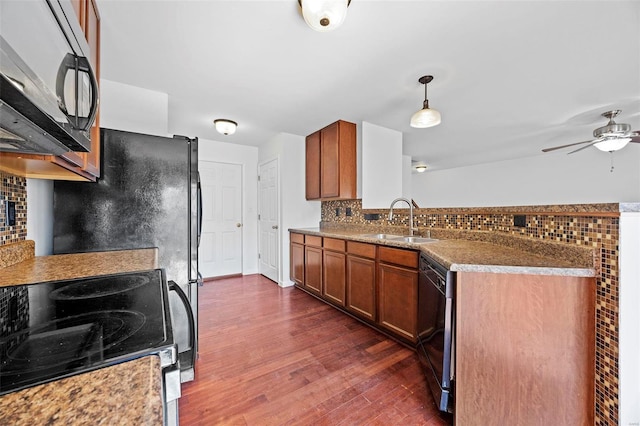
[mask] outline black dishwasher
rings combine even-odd
[[[437,405],[441,411],[452,413],[454,409],[454,391],[453,387],[454,367],[454,297],[455,274],[425,255],[421,253],[418,295],[418,333],[417,352],[430,389]]]

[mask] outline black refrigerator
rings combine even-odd
[[[159,267],[165,270],[167,279],[178,284],[187,298],[193,312],[192,316],[174,291],[170,293],[170,308],[181,371],[182,382],[193,380],[195,359],[197,355],[198,286],[202,284],[198,269],[198,249],[201,222],[201,202],[198,169],[198,140],[180,136],[169,138],[101,128],[101,175],[97,183],[54,181],[54,213],[53,252],[58,254],[133,249],[157,247]]]

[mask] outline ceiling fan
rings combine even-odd
[[[619,150],[625,147],[629,142],[640,143],[640,131],[631,131],[631,125],[623,123],[619,124],[613,120],[622,110],[613,110],[600,114],[610,121],[605,126],[597,128],[592,132],[595,139],[591,140],[543,149],[543,153],[572,146],[584,144],[589,144],[567,153],[571,154],[593,146],[602,151],[611,152]]]

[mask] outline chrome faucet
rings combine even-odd
[[[409,199],[400,197],[396,199],[391,203],[389,215],[388,219],[390,222],[393,218],[393,210],[394,206],[397,202],[402,201],[406,202],[408,205],[410,210],[409,217],[409,235],[412,236],[414,235],[414,230],[418,230],[414,228],[413,209],[413,205]]]

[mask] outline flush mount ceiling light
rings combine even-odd
[[[351,0],[297,0],[302,10],[302,14],[306,23],[313,29],[317,31],[324,32],[330,31],[340,26],[343,22],[346,16],[347,10]]]
[[[214,121],[215,129],[220,133],[226,135],[230,135],[235,133],[238,124],[234,121],[226,119],[216,119]]]
[[[423,104],[423,109],[415,113],[411,118],[410,126],[416,128],[426,128],[435,126],[441,123],[441,114],[437,110],[429,108],[429,102],[427,98],[427,84],[433,80],[433,76],[428,75],[420,78],[418,81],[425,86],[425,98]]]
[[[416,165],[414,168],[416,172],[421,173],[425,172],[427,169],[427,165],[419,164],[420,165]]]

